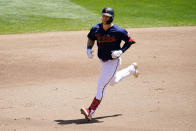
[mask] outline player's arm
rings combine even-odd
[[[132,46],[130,45],[137,43],[130,37],[129,41],[127,42],[125,42],[125,43],[121,49],[123,53],[129,48]]]
[[[87,36],[88,37],[87,46],[87,55],[91,60],[93,57],[93,53],[92,49],[94,45],[96,39],[95,34],[95,32],[96,28],[94,27],[93,26]]]
[[[94,45],[95,41],[90,39],[91,38],[88,38],[87,45],[87,55],[91,60],[93,57],[93,50],[92,49]]]
[[[130,45],[137,43],[135,41],[126,30],[123,30],[122,33],[122,40],[125,42],[121,49],[123,53],[129,48],[132,46]]]
[[[112,51],[112,55],[111,53],[112,58],[116,58],[120,57],[122,53],[123,53],[129,48],[130,48],[131,45],[135,43],[136,43],[130,36],[128,33],[128,32],[125,31],[124,33],[124,37],[121,39],[125,41],[125,42],[122,48],[119,50]]]
[[[92,49],[94,45],[95,41],[90,39],[91,38],[88,38],[87,45],[87,49]]]

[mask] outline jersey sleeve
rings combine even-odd
[[[93,26],[87,36],[88,38],[92,40],[96,40],[95,33],[96,28],[94,27]]]
[[[128,32],[124,29],[122,31],[122,38],[121,38],[126,44],[128,42],[135,43],[134,39],[132,38]]]

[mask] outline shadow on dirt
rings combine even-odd
[[[117,117],[123,115],[121,114],[115,114],[117,115],[104,116],[100,117],[96,117],[91,120],[92,121],[87,121],[86,119],[82,119],[68,120],[56,120],[54,121],[58,123],[57,124],[61,125],[74,124],[88,124],[97,123],[101,123],[105,121],[100,121],[100,119],[103,119],[113,117]]]

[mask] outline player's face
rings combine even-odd
[[[102,23],[105,24],[106,24],[106,22],[111,18],[109,16],[103,15],[102,16]]]

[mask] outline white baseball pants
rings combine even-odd
[[[102,66],[102,70],[100,78],[99,78],[97,90],[96,99],[101,100],[102,100],[103,97],[105,93],[106,87],[109,85],[107,84],[113,85],[119,82],[125,78],[131,75],[135,70],[134,66],[132,65],[128,66],[128,67],[123,69],[119,71],[117,70],[120,68],[121,62],[121,58],[116,58],[118,59],[110,60],[109,60],[105,62],[101,61]]]

